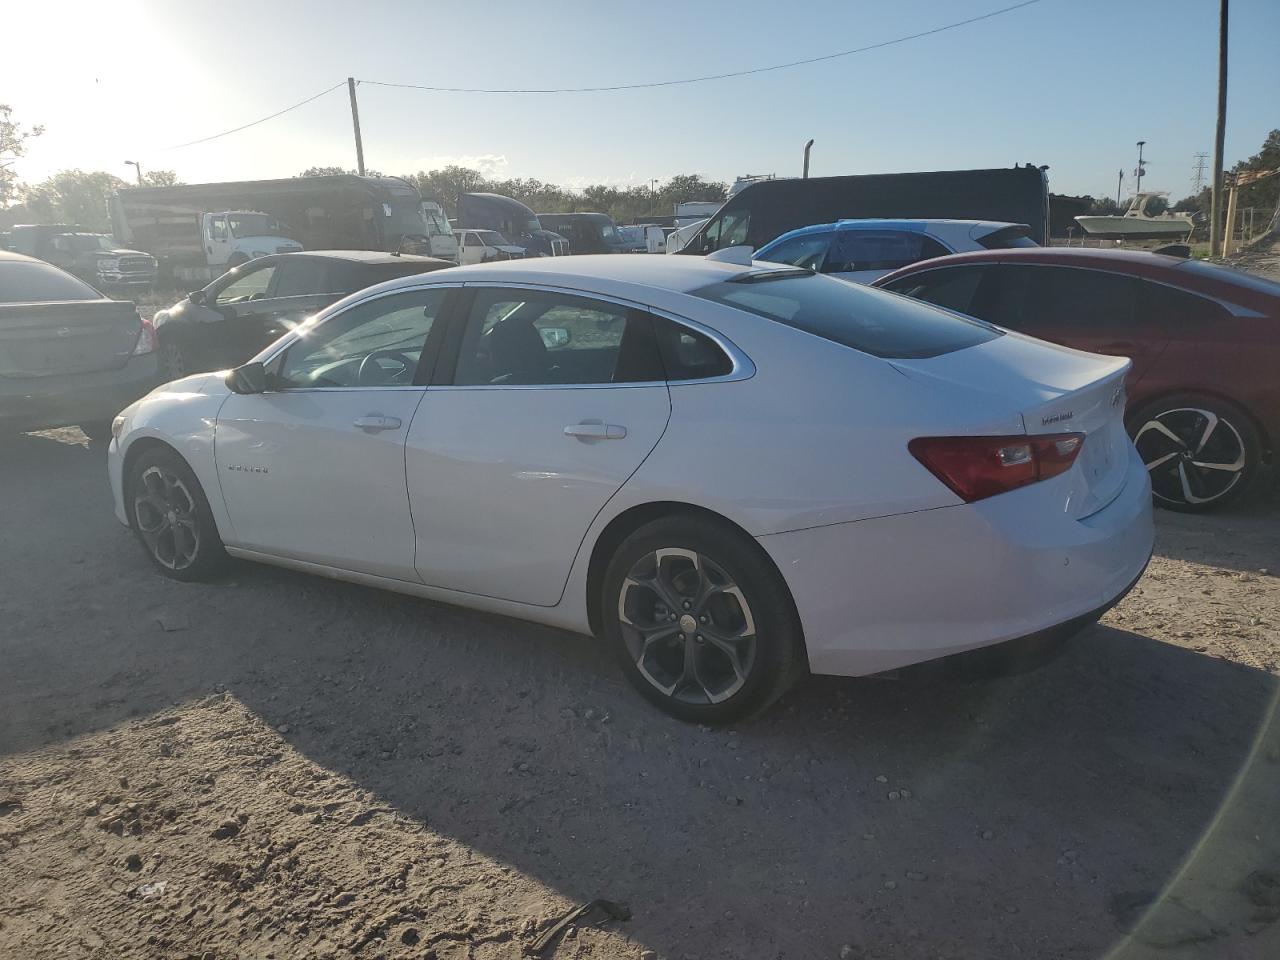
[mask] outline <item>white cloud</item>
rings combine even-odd
[[[509,163],[505,154],[480,154],[478,155],[439,155],[418,158],[415,162],[415,170],[428,171],[454,165],[476,170],[485,175],[491,177],[504,173]]]

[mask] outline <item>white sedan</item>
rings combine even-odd
[[[1022,637],[1078,629],[1124,595],[1145,568],[1153,543],[1150,482],[1122,424],[1126,361],[1057,347],[892,294],[748,258],[733,249],[707,257],[573,257],[504,262],[407,277],[362,291],[332,306],[235,371],[187,377],[160,388],[116,417],[108,464],[116,511],[161,571],[182,581],[207,576],[230,554],[601,636],[616,650],[625,673],[643,695],[676,717],[715,724],[762,710],[803,673],[866,675]]]

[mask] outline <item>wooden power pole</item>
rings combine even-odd
[[[357,169],[360,176],[365,176],[365,167],[359,118],[356,94],[356,86],[354,78],[348,77],[348,84],[357,158]]]
[[[1222,256],[1222,198],[1228,67],[1228,0],[1220,0],[1219,63],[1217,116],[1213,162],[1211,199],[1210,256]]]

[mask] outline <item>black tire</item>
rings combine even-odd
[[[1129,418],[1129,432],[1151,476],[1154,504],[1175,511],[1194,513],[1210,511],[1239,500],[1253,489],[1262,470],[1263,442],[1251,418],[1236,405],[1221,399],[1195,393],[1174,394],[1146,405]]]
[[[110,441],[112,437],[111,429],[113,421],[107,420],[82,422],[78,424],[79,428],[92,443],[105,443]]]
[[[194,473],[183,459],[170,448],[157,446],[144,451],[132,462],[125,480],[125,506],[130,525],[150,560],[166,576],[183,582],[210,579],[224,567],[228,559],[203,490]]]
[[[802,631],[792,598],[782,578],[757,543],[723,522],[683,513],[662,518],[641,526],[621,543],[608,564],[597,599],[600,624],[627,677],[642,695],[668,714],[685,721],[717,725],[758,714],[783,695],[807,668]]]

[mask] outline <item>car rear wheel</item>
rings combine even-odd
[[[1239,499],[1251,487],[1260,467],[1262,446],[1259,434],[1248,416],[1236,406],[1220,399],[1199,395],[1185,394],[1172,396],[1143,407],[1130,421],[1130,431],[1137,449],[1149,471],[1155,504],[1182,512],[1204,512]]]
[[[194,473],[176,452],[164,447],[155,447],[140,454],[130,467],[125,493],[126,507],[130,524],[151,561],[167,576],[184,581],[205,579],[214,574],[223,566],[227,558],[204,493]]]
[[[653,521],[634,532],[617,549],[603,579],[599,619],[627,677],[641,694],[669,714],[686,721],[721,724],[763,711],[786,691],[805,669],[802,635],[794,605],[784,582],[755,542],[726,525],[695,516],[680,515]]]

